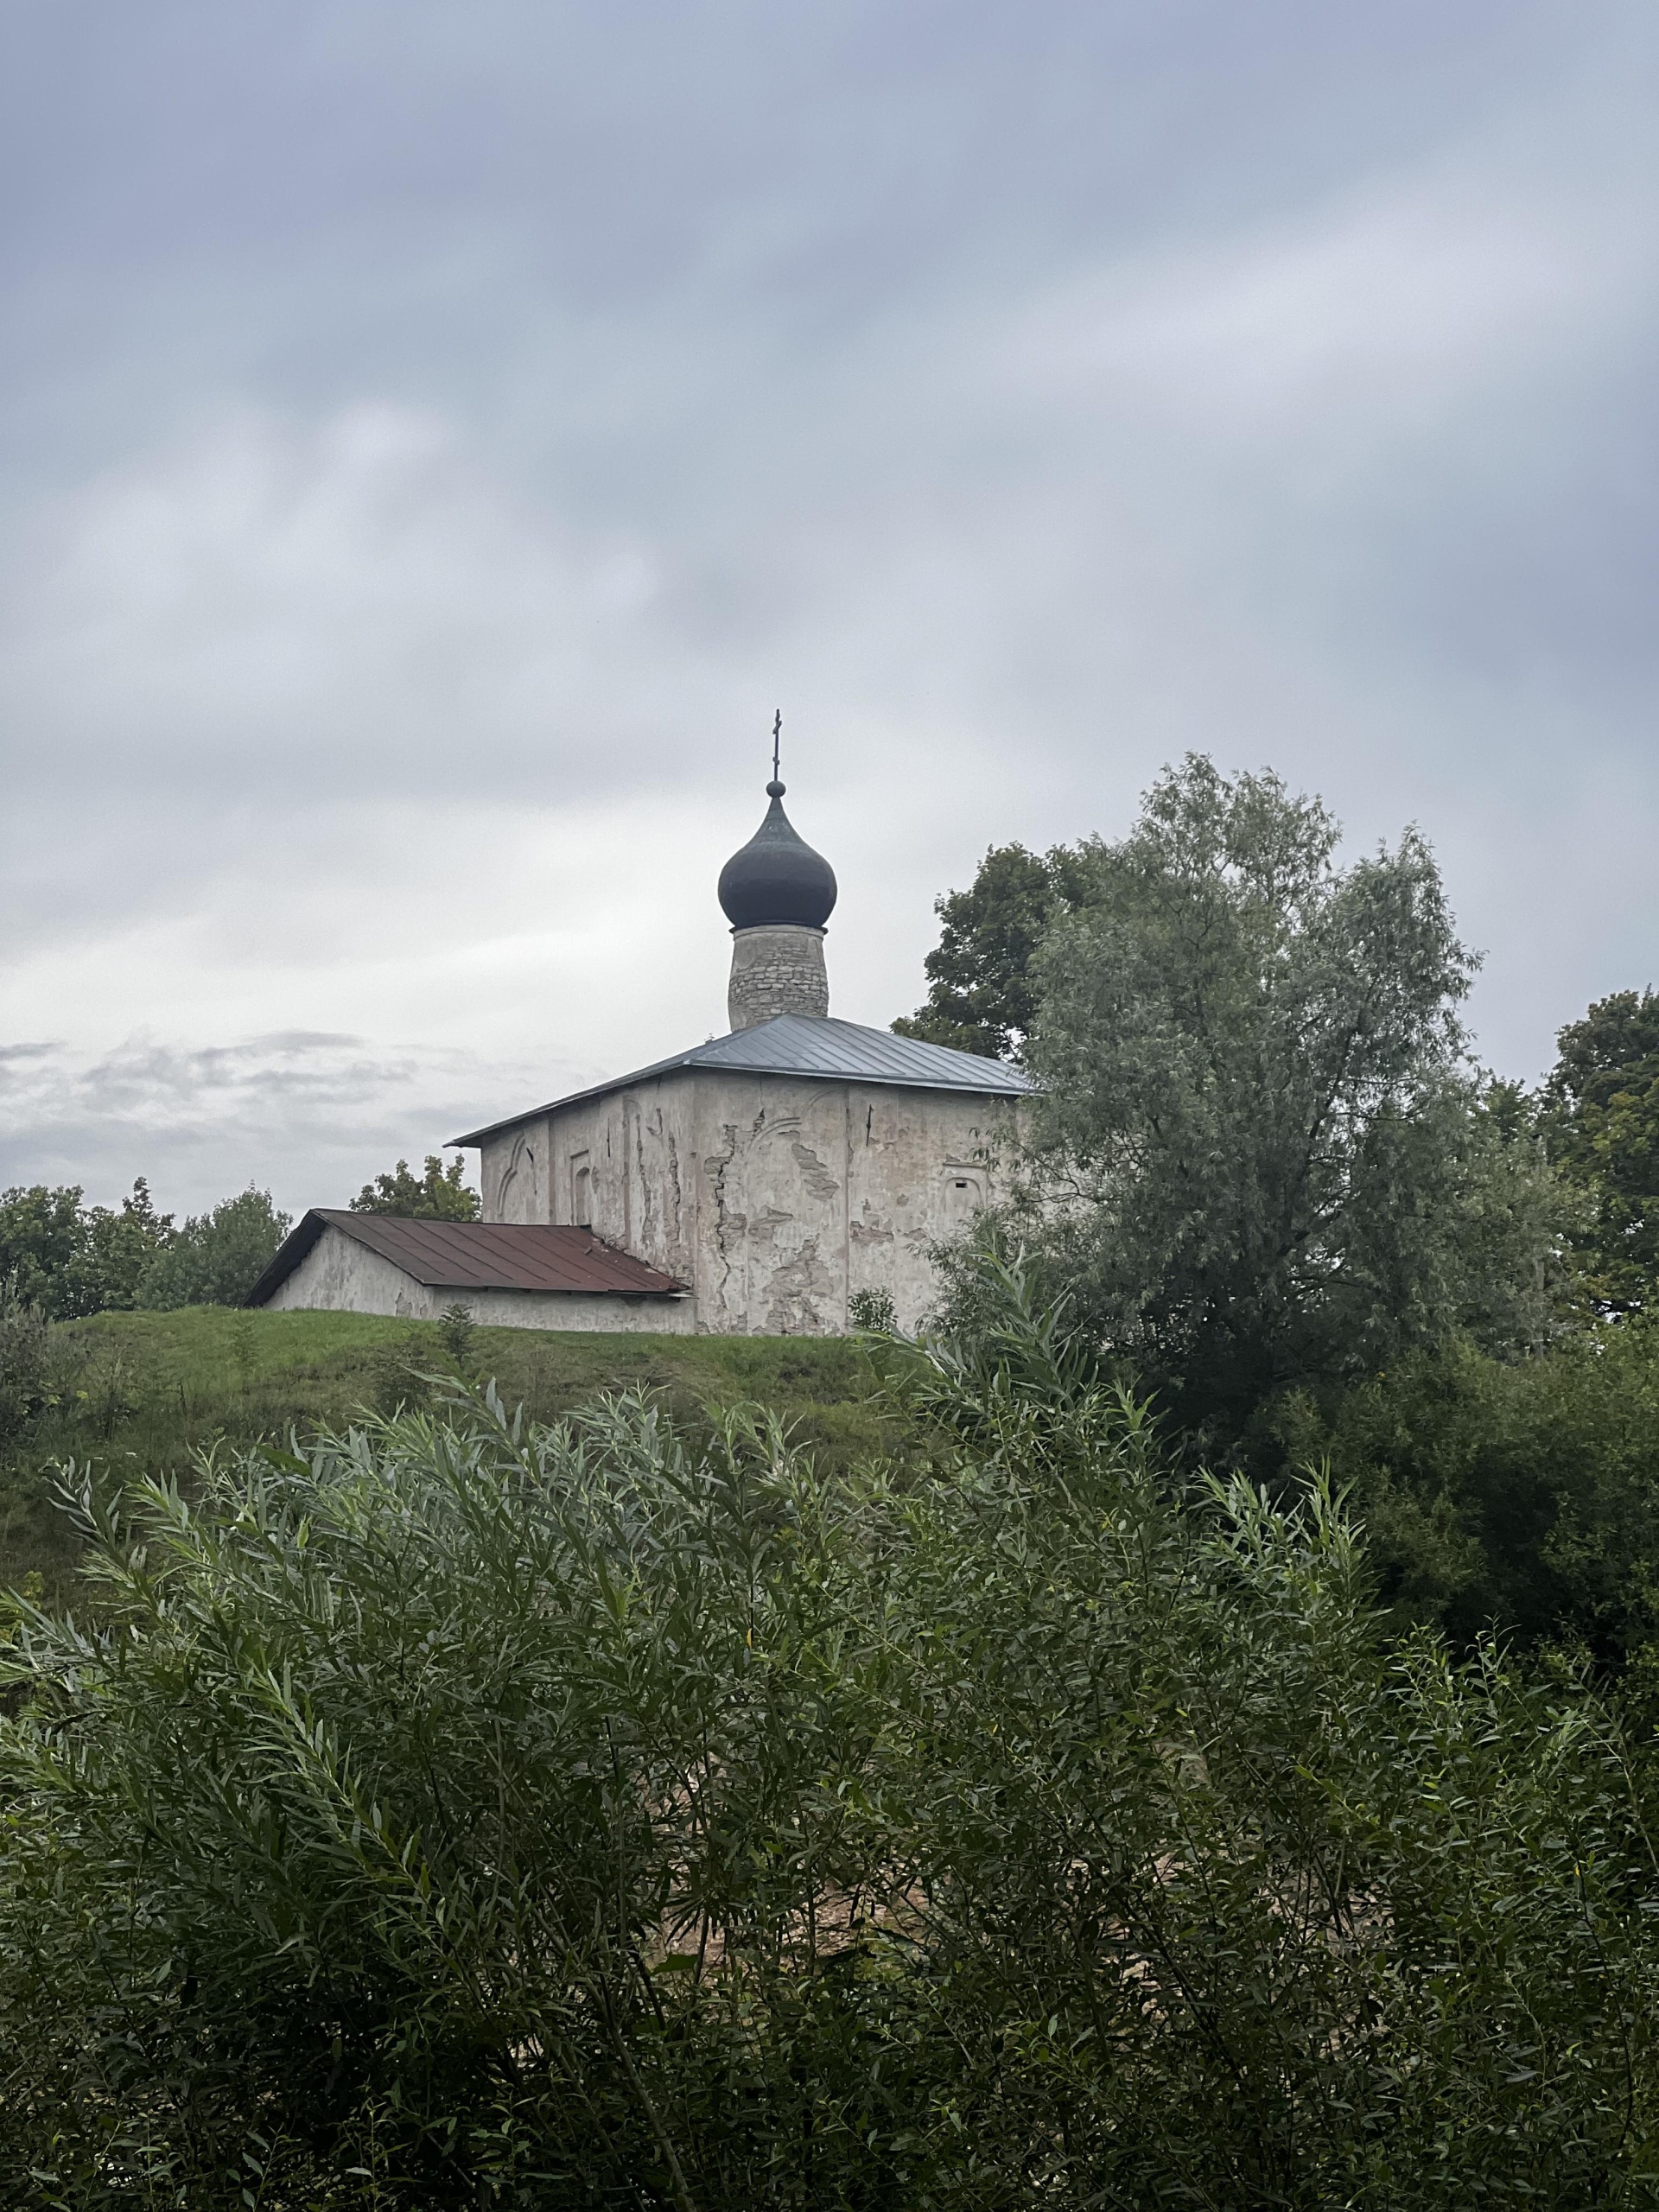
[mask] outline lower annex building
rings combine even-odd
[[[433,1317],[459,1300],[482,1323],[535,1327],[781,1334],[842,1333],[858,1292],[887,1293],[901,1329],[914,1329],[935,1296],[931,1253],[1001,1195],[1027,1077],[1012,1065],[830,1017],[823,944],[837,889],[830,865],[800,839],[782,808],[785,786],[773,776],[764,823],[721,872],[717,894],[733,931],[728,1033],[610,1081],[502,1119],[451,1141],[480,1150],[482,1221],[440,1224],[322,1209],[306,1213],[254,1288],[249,1304]]]

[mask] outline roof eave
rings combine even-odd
[[[329,1224],[320,1209],[309,1209],[287,1236],[243,1300],[244,1308],[261,1306],[273,1292],[293,1273],[317,1243]]]
[[[311,1208],[283,1243],[243,1302],[248,1308],[261,1306],[306,1259],[325,1232],[332,1229],[378,1257],[423,1289],[470,1296],[486,1292],[551,1297],[595,1297],[640,1301],[680,1302],[695,1295],[690,1286],[614,1247],[606,1248],[658,1280],[654,1282],[569,1284],[454,1280],[442,1262],[412,1252],[387,1252],[375,1236],[375,1228],[387,1218],[375,1214],[355,1215],[352,1210]],[[569,1225],[448,1224],[447,1230],[544,1229],[561,1236],[570,1233]],[[415,1223],[418,1217],[395,1217],[397,1223]],[[595,1244],[607,1242],[587,1232]]]
[[[1018,1090],[991,1084],[981,1087],[961,1082],[935,1081],[888,1072],[808,1070],[743,1064],[708,1064],[687,1055],[569,1094],[445,1142],[450,1147],[472,1147],[495,1135],[563,1109],[597,1099],[666,1075],[681,1072],[696,1075],[769,1076],[785,1079],[852,1084],[984,1097],[1014,1104],[1036,1095],[1036,1085]]]
[[[605,1298],[630,1302],[651,1301],[679,1302],[693,1295],[689,1287],[679,1283],[672,1287],[633,1288],[543,1285],[469,1283],[451,1281],[442,1276],[421,1274],[406,1266],[402,1270],[423,1289],[454,1292],[458,1298],[481,1294],[486,1292],[534,1297]]]

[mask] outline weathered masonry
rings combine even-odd
[[[824,939],[837,893],[833,869],[792,829],[775,772],[761,829],[724,867],[718,890],[733,935],[728,1035],[451,1141],[480,1150],[483,1220],[478,1224],[387,1222],[369,1234],[363,1216],[312,1211],[291,1234],[249,1302],[426,1315],[460,1298],[483,1320],[539,1327],[690,1330],[721,1333],[837,1333],[849,1326],[849,1302],[861,1290],[890,1294],[900,1327],[914,1329],[935,1298],[931,1252],[1001,1196],[1029,1080],[1008,1065],[830,1017]]]
[[[1024,1080],[999,1064],[823,1016],[781,1014],[633,1074],[461,1139],[481,1148],[484,1211],[487,1221],[579,1224],[691,1288],[698,1330],[725,1333],[825,1333],[846,1329],[849,1296],[862,1289],[889,1292],[901,1327],[914,1327],[932,1301],[931,1246],[963,1229],[999,1192]]]

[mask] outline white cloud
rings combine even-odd
[[[336,795],[474,770],[481,738],[493,766],[537,754],[565,790],[610,780],[609,763],[592,746],[584,717],[602,692],[613,729],[651,725],[656,703],[632,633],[658,589],[653,552],[617,531],[580,539],[468,462],[453,428],[429,411],[368,401],[310,425],[245,410],[48,504],[16,551],[0,665],[21,776],[60,777],[67,760],[90,760],[129,789],[187,786],[191,798],[258,791],[292,804],[320,779]]]
[[[1215,446],[1254,438],[1304,439],[1315,419],[1336,414],[1362,454],[1509,378],[1536,373],[1541,359],[1595,346],[1651,252],[1626,212],[1611,232],[1592,229],[1594,211],[1501,194],[1455,175],[1390,181],[1300,217],[1159,257],[1141,257],[1071,281],[1018,316],[1003,352],[1010,385],[1031,394],[1103,409],[1125,408]]]
[[[45,1043],[9,1058],[0,1071],[5,1135],[0,1145],[0,1185],[26,1180],[79,1183],[94,1199],[109,1204],[142,1174],[165,1210],[201,1210],[251,1182],[270,1188],[289,1211],[312,1204],[340,1205],[400,1154],[418,1160],[465,1123],[481,1071],[469,1056],[448,1047],[388,1052],[353,1036],[289,1033],[257,1037],[232,1046],[185,1050],[140,1033],[103,1052]]]

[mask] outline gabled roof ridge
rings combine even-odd
[[[525,1121],[683,1069],[710,1067],[756,1073],[789,1075],[814,1079],[885,1084],[899,1088],[947,1090],[1012,1098],[1030,1094],[1036,1087],[1023,1071],[1007,1063],[834,1018],[787,1014],[705,1042],[677,1054],[484,1126],[449,1142],[467,1147]]]

